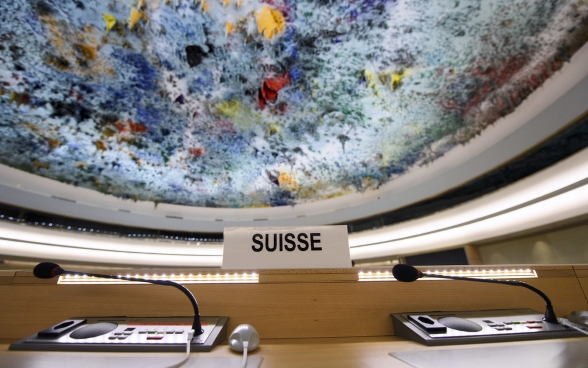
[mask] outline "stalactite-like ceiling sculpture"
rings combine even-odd
[[[588,2],[584,0],[488,0],[430,1],[340,0],[13,0],[0,2],[0,163],[46,177],[128,199],[207,207],[249,208],[294,205],[375,189],[406,172],[410,167],[431,162],[455,146],[466,142],[515,108],[567,61],[588,40]]]

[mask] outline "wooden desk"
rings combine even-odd
[[[325,338],[303,339],[272,339],[262,340],[261,346],[254,352],[250,353],[250,356],[260,356],[264,359],[262,367],[302,367],[306,368],[343,367],[377,367],[406,368],[410,366],[395,359],[388,355],[395,345],[395,349],[426,348],[421,345],[395,337],[381,337],[379,338]],[[107,354],[127,359],[142,359],[146,356],[160,356],[165,355],[173,361],[181,359],[182,353],[104,353],[78,352],[74,353],[54,352],[36,352],[8,351],[8,345],[0,345],[0,367],[4,367],[1,362],[9,353],[27,357],[32,362],[41,361],[49,356],[67,356],[85,361]],[[240,357],[241,355],[231,351],[228,345],[224,344],[217,347],[210,353],[192,353],[193,357],[200,355],[211,357],[233,356]]]
[[[262,338],[377,337],[394,335],[390,313],[430,311],[446,311],[523,308],[545,311],[543,299],[531,291],[518,287],[462,281],[418,281],[410,284],[393,281],[357,282],[357,273],[368,269],[351,268],[338,270],[303,270],[261,271],[259,283],[251,284],[228,283],[224,284],[199,283],[186,285],[198,300],[201,315],[216,316],[229,316],[229,332],[239,324],[247,323],[256,327]],[[76,316],[167,316],[190,315],[194,312],[183,294],[172,288],[149,284],[129,285],[59,285],[56,279],[43,280],[35,278],[30,271],[0,275],[0,338],[19,339],[37,332],[58,322]],[[542,290],[551,299],[557,316],[564,316],[575,310],[588,310],[588,302],[583,287],[588,276],[583,266],[533,266],[539,277],[520,279]],[[131,274],[149,272],[163,273],[182,272],[177,270],[131,270]],[[435,267],[441,271],[450,267]],[[476,267],[459,267],[465,270]]]
[[[242,322],[252,324],[259,331],[262,341],[261,349],[253,353],[265,357],[263,367],[377,367],[381,366],[407,367],[402,363],[387,355],[395,349],[433,349],[395,337],[390,313],[518,308],[531,308],[544,312],[545,306],[540,297],[526,289],[501,285],[456,281],[418,281],[414,283],[402,283],[394,281],[362,282],[357,281],[357,272],[369,269],[261,271],[258,284],[192,284],[186,285],[197,298],[202,315],[229,315],[229,332]],[[190,303],[175,289],[152,285],[56,285],[56,279],[42,280],[34,278],[31,272],[0,273],[0,341],[5,344],[37,332],[58,322],[74,316],[163,316],[191,314]],[[575,310],[588,310],[588,266],[532,266],[539,278],[520,279],[542,290],[552,300],[557,316],[564,316]],[[77,354],[81,357],[90,357],[98,353],[7,352],[7,345],[1,345],[0,368],[3,354],[28,354],[41,357],[51,354]],[[221,345],[206,356],[237,356],[225,345]],[[132,274],[147,272],[171,273],[171,270],[130,270]],[[116,356],[139,356],[128,352]],[[464,271],[477,267],[458,267]],[[435,267],[440,271],[450,267]],[[508,266],[518,268],[527,266]]]

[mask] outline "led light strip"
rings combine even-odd
[[[358,281],[396,281],[396,280],[393,276],[390,270],[388,270],[382,271],[379,270],[375,271],[367,271],[369,272],[360,271],[358,274]]]
[[[168,280],[184,284],[211,283],[259,283],[259,277],[257,273],[247,273],[220,273],[176,274],[166,275],[168,274],[135,274],[117,275],[120,277],[130,277],[141,278],[149,280]],[[142,282],[135,282],[123,280],[108,279],[93,277],[82,275],[64,275],[59,277],[57,284],[145,284]]]
[[[421,271],[425,274],[437,274],[447,276],[469,277],[487,279],[523,278],[536,278],[538,277],[535,270],[529,269],[506,269],[470,269],[464,270],[460,269],[456,270],[431,270]],[[442,280],[439,278],[427,277],[426,279]]]
[[[429,270],[421,271],[425,274],[436,274],[448,276],[470,277],[474,278],[489,279],[524,278],[538,278],[536,271],[531,269],[508,269],[473,269]],[[378,270],[374,271],[361,271],[358,273],[359,281],[396,281],[390,270]],[[423,280],[449,280],[447,279],[429,277],[420,279]]]

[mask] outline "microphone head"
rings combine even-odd
[[[61,274],[62,268],[58,265],[54,263],[48,262],[43,262],[36,265],[33,271],[35,277],[43,279],[49,279]]]
[[[412,282],[422,277],[422,273],[412,266],[404,264],[398,264],[393,267],[392,271],[393,275],[398,281],[405,282]]]

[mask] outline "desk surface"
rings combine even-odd
[[[302,367],[307,368],[342,367],[375,367],[410,368],[411,366],[391,356],[387,353],[401,351],[455,349],[471,349],[483,347],[496,347],[500,345],[516,346],[549,344],[554,342],[579,341],[588,345],[588,337],[504,343],[498,344],[475,344],[459,346],[429,347],[397,337],[372,337],[368,338],[319,338],[297,339],[268,339],[262,340],[261,347],[249,355],[264,357],[262,368],[277,367]],[[127,361],[148,359],[152,362],[169,358],[166,362],[172,362],[181,360],[182,355],[178,353],[108,353],[78,352],[74,353],[58,352],[34,352],[8,351],[8,341],[1,339],[0,352],[0,367],[4,367],[3,363],[8,355],[19,355],[26,358],[30,363],[26,367],[33,367],[40,366],[40,362],[50,357],[66,357],[72,361],[78,363],[82,360],[87,363],[93,358],[108,356],[116,357]],[[231,351],[226,343],[219,346],[209,353],[192,353],[191,357],[239,357],[240,355]]]
[[[264,358],[262,367],[303,367],[308,368],[317,367],[377,367],[406,368],[410,366],[388,355],[391,350],[407,350],[426,349],[427,347],[404,339],[393,337],[371,337],[369,338],[320,338],[298,339],[268,339],[262,340],[260,348],[250,354],[250,356],[260,356]],[[36,352],[8,351],[8,341],[2,341],[3,343],[0,347],[0,367],[2,367],[2,357],[8,354],[26,356],[30,358],[32,362],[52,356],[68,356],[86,361],[99,356],[110,355],[118,357],[144,359],[148,357],[174,357],[181,361],[182,353],[125,353],[63,352]],[[209,353],[192,353],[191,356],[222,357],[231,356],[240,357],[240,354],[232,352],[226,342]]]

